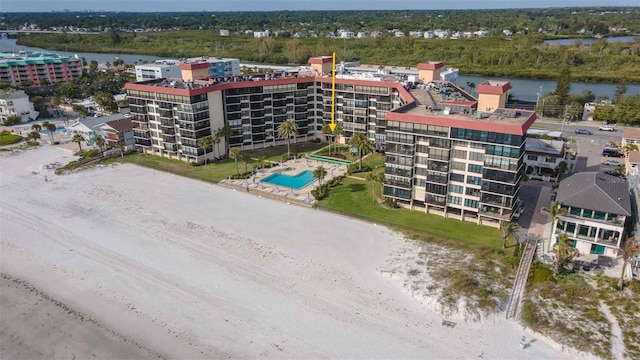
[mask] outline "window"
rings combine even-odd
[[[472,164],[468,164],[468,171],[470,172],[477,173],[481,174],[482,172],[482,166],[480,165]]]
[[[450,195],[448,197],[448,203],[452,205],[461,205],[461,200],[463,200],[459,197]]]
[[[481,184],[482,180],[480,177],[472,176],[467,176],[467,182],[468,184],[479,185]]]
[[[449,192],[454,193],[462,194],[463,192],[463,186],[459,185],[449,184]]]
[[[465,199],[464,204],[466,207],[477,208],[478,208],[478,201],[469,199]]]
[[[467,151],[463,150],[452,150],[452,157],[455,158],[463,159],[467,159]]]
[[[476,152],[469,152],[469,160],[478,161],[484,161],[484,153]]]
[[[463,174],[451,173],[450,176],[450,181],[463,182],[465,177]]]
[[[590,254],[604,254],[605,247],[602,245],[593,244],[591,245]]]
[[[465,163],[456,161],[452,161],[451,164],[451,169],[454,170],[459,170],[464,171],[466,166],[465,167]]]
[[[527,158],[527,160],[536,161],[538,160],[538,156],[534,155],[528,155]]]

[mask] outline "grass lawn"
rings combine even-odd
[[[341,185],[331,189],[328,196],[318,204],[322,207],[347,215],[352,216],[382,224],[391,226],[399,230],[412,232],[423,235],[427,234],[444,240],[449,239],[500,250],[502,244],[500,231],[494,228],[442,217],[417,211],[411,211],[407,209],[387,209],[378,204],[373,202],[371,184],[367,182],[346,178]],[[381,185],[377,184],[377,190],[379,191]]]
[[[363,167],[369,167],[373,169],[372,173],[376,174],[384,172],[384,168],[385,156],[384,154],[377,153],[373,153],[367,157],[363,159]],[[369,172],[358,173],[352,174],[352,176],[357,177],[364,179]]]
[[[231,158],[202,166],[193,166],[186,162],[174,159],[170,159],[159,156],[148,154],[130,154],[123,158],[117,157],[106,161],[107,163],[120,162],[130,163],[200,180],[216,183],[237,173],[235,161]],[[266,160],[270,160],[275,162],[280,161],[281,156],[287,154],[286,145],[257,150],[245,151],[241,153],[245,159],[255,159],[264,156]],[[291,144],[291,152],[300,154],[312,152],[327,145],[320,143],[306,143]],[[242,161],[237,161],[237,167],[240,173],[245,172],[245,163]],[[251,170],[258,161],[251,160],[246,165],[246,169]]]
[[[14,144],[22,140],[22,136],[19,135],[6,132],[2,132],[1,134],[0,132],[0,146],[2,146]]]

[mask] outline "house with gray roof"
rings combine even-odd
[[[105,139],[105,134],[102,128],[105,124],[114,121],[123,120],[127,118],[122,114],[114,114],[105,116],[97,117],[77,118],[76,121],[67,129],[73,134],[80,134],[84,138],[87,145],[93,145],[96,137],[101,136]]]
[[[617,257],[620,249],[626,237],[626,228],[631,215],[631,202],[628,184],[627,180],[596,172],[575,173],[559,183],[556,200],[567,213],[559,216],[557,220],[552,224],[554,230],[547,249],[551,252],[559,234],[565,233],[572,242],[572,246],[582,254],[591,254]]]
[[[527,137],[525,144],[525,155],[524,160],[526,173],[530,179],[548,181],[557,181],[559,175],[557,169],[560,163],[564,160],[565,152],[565,143],[561,140],[550,140],[531,137]]]

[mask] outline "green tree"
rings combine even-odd
[[[32,141],[37,143],[37,139],[38,141],[41,137],[39,132],[35,130],[33,130],[27,134],[27,141]]]
[[[559,217],[568,214],[567,209],[562,207],[560,203],[556,199],[551,205],[548,209],[547,207],[543,207],[539,210],[543,213],[551,216],[551,229],[550,238],[552,238],[554,232],[554,228],[556,225],[556,223],[559,219]]]
[[[570,240],[567,234],[562,233],[557,238],[557,242],[554,246],[553,276],[557,279],[557,276],[573,258],[577,253],[575,249],[573,248]]]
[[[210,138],[211,139],[211,143],[215,146],[218,152],[218,156],[222,155],[220,153],[219,145],[221,142],[221,135],[219,130],[216,130]],[[216,155],[214,151],[214,160],[216,157]]]
[[[628,158],[630,152],[635,151],[639,151],[639,148],[637,144],[633,143],[627,142],[623,147],[622,149],[626,157]]]
[[[54,124],[46,121],[42,123],[43,128],[46,129],[50,139],[52,145],[54,143],[54,139],[53,135],[55,132],[57,128],[58,127]]]
[[[4,125],[11,126],[9,125],[14,125],[20,123],[22,120],[20,116],[16,115],[10,115],[5,119],[4,124]]]
[[[509,237],[510,236],[514,235],[514,233],[517,229],[518,228],[518,224],[510,221],[502,220],[500,224],[500,228],[502,233],[502,248],[505,249],[506,247],[506,243]]]
[[[624,284],[625,272],[629,262],[631,258],[637,255],[640,255],[640,243],[635,243],[633,238],[628,238],[625,242],[624,248],[619,250],[622,252],[623,260],[623,265],[621,274],[618,283],[618,287],[621,292],[624,288]]]
[[[571,84],[571,71],[568,66],[564,66],[560,71],[560,74],[557,80],[557,83],[554,95],[558,96],[558,101],[560,105],[564,105],[568,103],[567,102],[569,96]]]
[[[365,178],[366,181],[371,183],[372,187],[372,199],[375,204],[375,200],[376,202],[375,189],[376,183],[382,183],[384,180],[384,175],[385,174],[381,173],[376,174],[372,171],[373,172],[368,173]]]
[[[95,73],[98,69],[99,64],[97,60],[91,60],[89,68],[89,70],[91,73]]]
[[[32,124],[31,129],[38,132],[42,130],[42,126],[43,125],[35,123],[37,124]]]
[[[615,105],[616,104],[622,99],[624,95],[627,91],[627,86],[624,84],[618,84],[617,86],[616,84],[614,95],[612,101]]]
[[[349,144],[353,146],[357,149],[359,156],[359,170],[362,170],[362,162],[363,156],[373,151],[374,147],[372,142],[368,137],[366,133],[356,133],[350,138]]]
[[[202,137],[197,140],[197,144],[198,148],[203,148],[204,150],[204,161],[206,165],[208,163],[207,158],[207,153],[212,144],[212,138],[209,136],[206,136]]]
[[[98,94],[97,94],[95,98],[95,102],[102,107],[103,110],[110,113],[114,113],[118,111],[118,107],[115,101],[114,96],[113,94],[106,92],[102,92]]]
[[[124,153],[126,148],[125,144],[123,142],[119,142],[117,145],[118,148],[120,152],[122,158],[124,157]]]
[[[318,166],[313,172],[314,178],[318,179],[319,183],[319,186],[322,187],[322,185],[323,181],[327,174],[327,173],[326,169],[322,166]]]
[[[331,149],[331,145],[333,141],[333,133],[329,124],[327,123],[328,124],[324,124],[321,129],[322,134],[324,134],[329,142],[329,155],[331,155],[332,154]]]
[[[84,140],[83,136],[78,133],[77,133],[72,137],[72,141],[78,144],[79,148],[79,151],[82,151],[82,143]]]
[[[287,145],[287,155],[290,156],[290,138],[298,136],[298,127],[294,120],[289,119],[280,124],[277,129],[279,138],[285,138]]]
[[[239,161],[242,157],[242,156],[239,149],[237,148],[232,148],[229,152],[229,158],[233,159],[235,162],[237,173],[239,176],[238,159]]]
[[[340,122],[336,122],[335,125],[333,132],[334,148],[337,154],[338,150],[338,142],[339,136],[343,135],[344,134],[344,130],[342,125]]]
[[[101,155],[104,156],[104,152],[106,144],[105,139],[101,136],[99,135],[94,139],[96,146],[98,146],[101,152]]]

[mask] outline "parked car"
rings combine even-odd
[[[575,133],[577,134],[592,135],[592,132],[590,130],[578,128],[579,129],[575,129]]]
[[[604,148],[602,154],[602,156],[609,157],[622,157],[625,155],[618,150],[619,149],[611,148]]]
[[[603,165],[613,166],[617,167],[621,167],[624,165],[620,162],[615,160],[607,160],[603,162]]]
[[[624,178],[624,175],[621,173],[615,170],[608,170],[603,172],[605,173],[605,174],[616,177]]]
[[[518,220],[524,211],[525,206],[525,202],[520,200],[521,199],[517,199],[516,207],[512,215],[511,219],[514,220]]]
[[[614,126],[606,125],[602,125],[604,126],[600,126],[599,129],[601,131],[610,131],[612,132],[616,130],[612,127]]]

